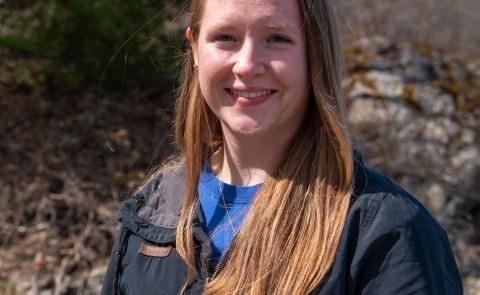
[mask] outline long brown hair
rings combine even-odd
[[[309,106],[301,126],[295,134],[285,158],[278,170],[268,177],[252,205],[241,228],[233,241],[223,268],[216,277],[206,283],[204,294],[306,294],[311,292],[323,279],[332,265],[339,243],[349,205],[353,180],[353,163],[352,152],[342,116],[343,98],[341,91],[341,54],[334,10],[330,0],[298,0],[303,19],[311,88]],[[201,92],[192,52],[188,51],[185,57],[176,107],[175,128],[176,143],[186,162],[186,189],[176,239],[176,244],[178,252],[187,265],[189,278],[196,273],[192,225],[198,206],[197,186],[203,161],[223,144],[220,123],[204,101]],[[192,0],[190,8],[191,18],[190,27],[195,37],[200,30],[203,4],[206,0]]]

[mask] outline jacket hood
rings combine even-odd
[[[134,233],[149,241],[157,243],[168,243],[174,241],[176,228],[179,220],[185,186],[184,184],[185,174],[185,166],[183,160],[175,167],[164,170],[152,179],[123,204],[118,215],[118,219],[122,225],[126,227]]]

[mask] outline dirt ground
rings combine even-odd
[[[121,201],[142,182],[148,172],[162,159],[173,152],[169,131],[171,119],[170,102],[164,97],[148,97],[148,93],[133,92],[127,97],[115,99],[106,98],[100,99],[92,92],[78,94],[64,93],[29,92],[24,89],[12,89],[2,88],[0,92],[0,160],[4,165],[0,173],[0,294],[7,292],[15,282],[9,281],[15,278],[21,280],[27,276],[37,276],[40,284],[51,284],[55,277],[91,269],[109,256],[113,238],[117,226],[115,215]]]

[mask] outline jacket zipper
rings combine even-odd
[[[207,260],[206,255],[202,249],[201,257],[202,269],[202,273],[204,274],[207,284],[210,280],[210,279],[208,271]]]
[[[211,279],[215,278],[215,277],[218,273],[223,267],[223,265],[229,252],[231,247],[229,246],[224,252],[217,263],[217,264],[214,269],[214,271],[212,275]]]
[[[202,252],[202,269],[206,275],[205,275],[207,283],[214,279],[218,273],[222,268],[229,253],[231,248],[231,242],[229,246],[225,251],[224,251],[216,265],[213,272],[211,276],[209,275],[207,258],[204,252],[203,250]]]
[[[207,283],[211,281],[218,273],[221,269],[226,259],[226,257],[230,251],[232,242],[235,238],[237,233],[236,232],[230,243],[228,247],[222,254],[217,264],[214,269],[214,271],[211,276],[209,274],[207,256],[204,250],[205,246],[204,243],[209,240],[207,239],[203,240],[202,244],[202,248],[200,256],[201,256],[201,270],[204,275],[205,278]],[[202,221],[201,223],[200,221],[199,226],[203,229],[204,227]]]

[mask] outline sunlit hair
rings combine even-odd
[[[353,162],[351,146],[342,120],[343,98],[341,91],[341,54],[334,10],[330,0],[299,0],[299,6],[303,18],[311,86],[309,106],[301,126],[295,134],[285,158],[277,171],[268,177],[254,201],[241,228],[232,243],[223,267],[216,277],[206,283],[204,294],[308,294],[320,283],[330,269],[336,253],[349,206],[353,180]],[[203,99],[199,84],[198,73],[194,67],[193,53],[189,51],[186,56],[176,105],[175,130],[176,143],[186,163],[186,189],[176,239],[177,251],[188,266],[189,278],[196,273],[195,249],[192,224],[199,205],[197,187],[203,161],[223,145],[221,125]],[[197,38],[201,26],[202,4],[206,0],[193,0],[190,7],[192,35]]]

